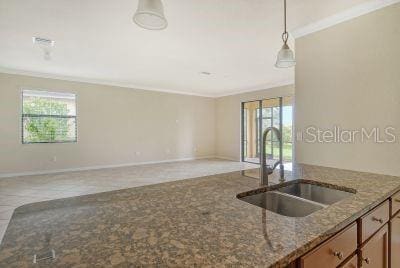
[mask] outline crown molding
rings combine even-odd
[[[14,69],[0,66],[0,73],[10,74],[17,75],[22,75],[40,78],[54,79],[73,82],[77,82],[93,84],[119,87],[137,90],[153,91],[158,92],[174,94],[194,96],[203,97],[214,98],[216,97],[212,95],[200,94],[196,93],[184,92],[173,90],[139,86],[131,83],[120,82],[108,81],[99,79],[89,78],[85,78],[68,76],[46,73],[31,71]]]
[[[383,8],[400,2],[400,0],[372,0],[362,4],[358,5],[354,7],[338,13],[318,21],[296,29],[291,31],[291,35],[296,39],[322,30],[352,19],[372,12]]]
[[[274,83],[265,84],[252,87],[244,88],[245,89],[231,91],[224,93],[215,95],[214,97],[217,98],[223,97],[230,96],[247,93],[263,90],[271,89],[273,88],[291,85],[294,85],[294,79],[289,79],[287,80],[286,80]]]
[[[220,94],[201,94],[171,90],[147,87],[137,86],[133,84],[107,81],[96,79],[75,77],[44,73],[32,71],[20,70],[10,68],[2,67],[0,65],[0,73],[10,74],[17,75],[22,75],[41,78],[62,80],[65,81],[86,83],[119,87],[131,89],[136,90],[142,90],[174,94],[194,96],[212,98],[217,98],[245,93],[255,91],[262,90],[288,85],[294,84],[294,80],[289,80],[281,82],[268,84],[237,90],[233,90]]]

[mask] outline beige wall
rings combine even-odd
[[[240,112],[241,102],[245,101],[294,95],[294,86],[286,86],[214,99],[65,81],[4,74],[0,74],[0,174],[99,166],[210,156],[214,155],[235,160],[240,160]],[[296,55],[297,59],[296,74],[295,121],[297,131],[312,125],[327,129],[339,124],[343,128],[356,129],[362,127],[395,126],[400,135],[400,48],[400,5],[397,4],[296,40]],[[20,93],[22,87],[78,93],[78,144],[21,144],[20,115]],[[306,163],[382,173],[400,175],[400,144],[314,144],[296,142],[296,161]],[[53,161],[54,155],[58,161]]]
[[[258,100],[267,98],[271,98],[283,96],[292,96],[294,93],[294,88],[293,84],[288,86],[285,86],[247,93],[223,97],[217,99],[216,116],[217,123],[216,132],[216,150],[217,156],[234,160],[240,160],[241,142],[240,143],[241,133],[241,122],[240,118],[241,114],[241,103],[245,101]]]
[[[295,123],[298,131],[303,130],[308,126],[317,126],[321,128],[331,128],[335,125],[348,129],[394,126],[398,135],[400,130],[400,4],[396,4],[327,29],[296,40],[296,51],[297,63],[296,70]],[[364,144],[358,142],[354,144],[326,144],[317,143],[311,144],[303,142],[296,143],[296,158],[298,162],[395,175],[400,175],[400,146],[398,141],[394,144],[378,144],[371,142]]]
[[[0,74],[0,176],[4,174],[86,167],[105,165],[111,165],[210,156],[215,155],[215,99],[209,98],[138,90],[116,87],[15,75]],[[63,91],[77,93],[78,125],[78,142],[62,144],[21,144],[21,91],[23,87],[53,91]],[[54,156],[58,158],[56,162],[52,161]],[[135,154],[140,151],[140,155]]]

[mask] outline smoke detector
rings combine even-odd
[[[200,74],[205,75],[211,75],[211,73],[206,71],[202,71],[201,73],[200,71]]]
[[[47,60],[51,60],[51,55],[52,49],[54,46],[56,41],[45,38],[39,37],[32,37],[33,43],[35,45],[42,49],[42,50],[44,54],[44,59]]]

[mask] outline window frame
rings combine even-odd
[[[57,89],[49,90],[41,88],[21,87],[20,92],[20,135],[21,143],[22,145],[37,144],[61,144],[65,143],[66,144],[77,143],[78,141],[78,98],[77,94],[78,93],[61,90],[55,90]],[[61,118],[74,118],[75,120],[75,138],[74,140],[64,141],[50,141],[30,142],[24,141],[24,111],[23,107],[24,101],[24,91],[30,91],[38,91],[51,94],[52,93],[61,93],[70,94],[75,96],[75,116],[59,116],[55,115],[50,117]],[[49,115],[45,116],[49,118]],[[42,116],[38,116],[36,117],[40,117]]]

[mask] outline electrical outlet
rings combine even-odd
[[[141,154],[141,152],[139,151],[137,151],[135,152],[136,156],[140,156]]]
[[[57,157],[55,156],[53,156],[52,159],[53,162],[57,162]]]
[[[170,154],[171,152],[171,151],[168,147],[165,151],[166,154]]]

